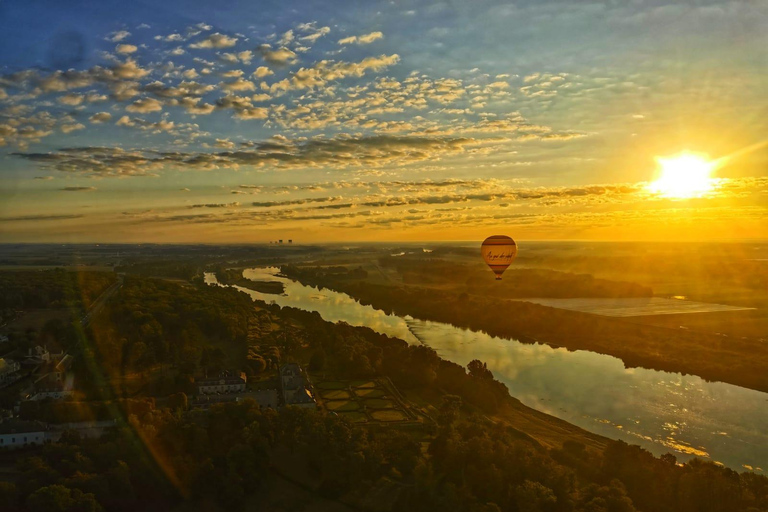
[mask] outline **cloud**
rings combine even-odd
[[[168,105],[183,107],[187,113],[194,115],[207,115],[211,113],[215,110],[215,106],[207,103],[200,103],[200,98],[196,98],[184,97],[185,98],[171,100]]]
[[[15,222],[38,221],[50,221],[55,220],[55,221],[75,219],[82,218],[84,215],[72,214],[70,215],[64,214],[62,215],[31,215],[27,216],[5,217],[0,217],[0,221],[7,222]]]
[[[67,148],[47,153],[13,153],[12,155],[39,163],[43,168],[72,173],[102,176],[151,175],[162,168],[195,169],[237,169],[241,166],[263,167],[280,169],[332,168],[363,167],[370,168],[437,160],[447,155],[471,154],[477,151],[484,151],[502,141],[485,141],[468,138],[365,136],[356,137],[340,136],[332,139],[323,138],[293,141],[274,137],[265,141],[246,143],[239,150],[215,152],[162,152],[135,150],[129,152],[120,148],[94,147]],[[243,119],[262,118],[262,113],[257,109],[244,109],[235,115]]]
[[[229,208],[241,206],[239,202],[231,202],[229,203],[217,203],[197,204],[191,205],[190,208]]]
[[[131,35],[131,33],[125,30],[123,30],[119,31],[113,32],[109,35],[108,40],[112,42],[117,42],[121,41],[125,39]]]
[[[79,191],[93,191],[97,190],[96,187],[90,186],[69,186],[61,189],[59,190],[64,191],[76,192]]]
[[[298,38],[303,41],[308,41],[313,43],[317,41],[321,37],[329,33],[330,33],[330,27],[325,26],[318,28],[313,27],[310,29],[312,33]]]
[[[218,33],[214,33],[197,43],[190,44],[189,47],[195,49],[218,49],[232,47],[238,42],[238,38]]]
[[[348,77],[362,77],[368,71],[379,71],[398,63],[400,59],[398,54],[382,55],[375,57],[367,57],[358,62],[350,62],[320,61],[310,68],[302,68],[295,72],[289,77],[271,85],[270,90],[274,92],[313,88],[321,86],[331,80],[338,80]]]
[[[83,102],[84,98],[82,95],[69,93],[59,97],[56,99],[59,103],[71,106],[75,106],[79,105]]]
[[[67,134],[76,131],[80,130],[85,129],[85,125],[84,125],[80,123],[76,123],[72,124],[66,124],[61,126],[60,129],[63,133]]]
[[[249,81],[242,78],[238,78],[238,79],[232,82],[223,82],[219,84],[220,89],[230,92],[237,91],[252,91],[256,89],[255,83]]]
[[[296,63],[298,59],[297,54],[291,50],[285,47],[281,47],[272,51],[270,44],[263,44],[258,49],[259,52],[264,60],[271,64],[278,66],[283,66]]]
[[[119,126],[135,127],[143,130],[152,131],[156,133],[163,132],[172,132],[176,127],[176,123],[172,121],[168,121],[164,119],[156,122],[151,122],[138,118],[131,119],[129,116],[125,115],[120,118],[115,124]]]
[[[162,103],[154,98],[143,98],[134,102],[130,105],[126,106],[125,110],[129,112],[140,113],[145,113],[161,111],[162,109]]]
[[[98,124],[108,121],[112,118],[111,114],[107,112],[99,112],[88,118],[91,123]]]
[[[260,66],[253,72],[253,76],[258,78],[262,78],[274,74],[274,72],[270,69],[269,68],[264,66]]]
[[[382,32],[376,31],[368,34],[357,36],[352,36],[338,40],[338,44],[342,45],[353,44],[369,44],[379,39],[382,39],[384,36]]]
[[[53,132],[35,128],[30,126],[26,126],[19,129],[17,132],[18,135],[23,138],[34,139],[38,139],[49,135]]]
[[[130,54],[134,53],[138,51],[138,47],[134,45],[130,44],[118,44],[115,49],[116,53],[123,54]]]

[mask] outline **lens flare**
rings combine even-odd
[[[656,160],[659,166],[659,177],[648,185],[648,191],[668,198],[683,199],[700,197],[714,190],[716,181],[710,176],[716,167],[716,163],[708,160],[702,156],[689,153],[683,153],[669,158],[657,157]]]

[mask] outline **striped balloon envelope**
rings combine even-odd
[[[501,280],[501,276],[513,261],[517,254],[518,250],[516,242],[510,237],[503,235],[496,235],[486,238],[481,247],[481,253],[484,260],[495,274],[497,280]]]

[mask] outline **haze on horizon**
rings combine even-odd
[[[280,238],[300,241],[479,240],[498,231],[523,239],[650,240],[768,239],[768,50],[768,1],[508,2],[206,2],[120,3],[109,0],[95,5],[85,2],[4,2],[0,12],[0,242],[263,242]]]

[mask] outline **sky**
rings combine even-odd
[[[710,1],[389,1],[219,1],[100,2],[0,1],[0,242],[135,242],[250,243],[292,238],[295,242],[421,240],[479,240],[494,233],[525,240],[740,240],[768,237],[768,0]],[[710,190],[686,198],[670,197],[648,185],[660,176],[659,160],[685,152],[720,163],[712,172]]]

